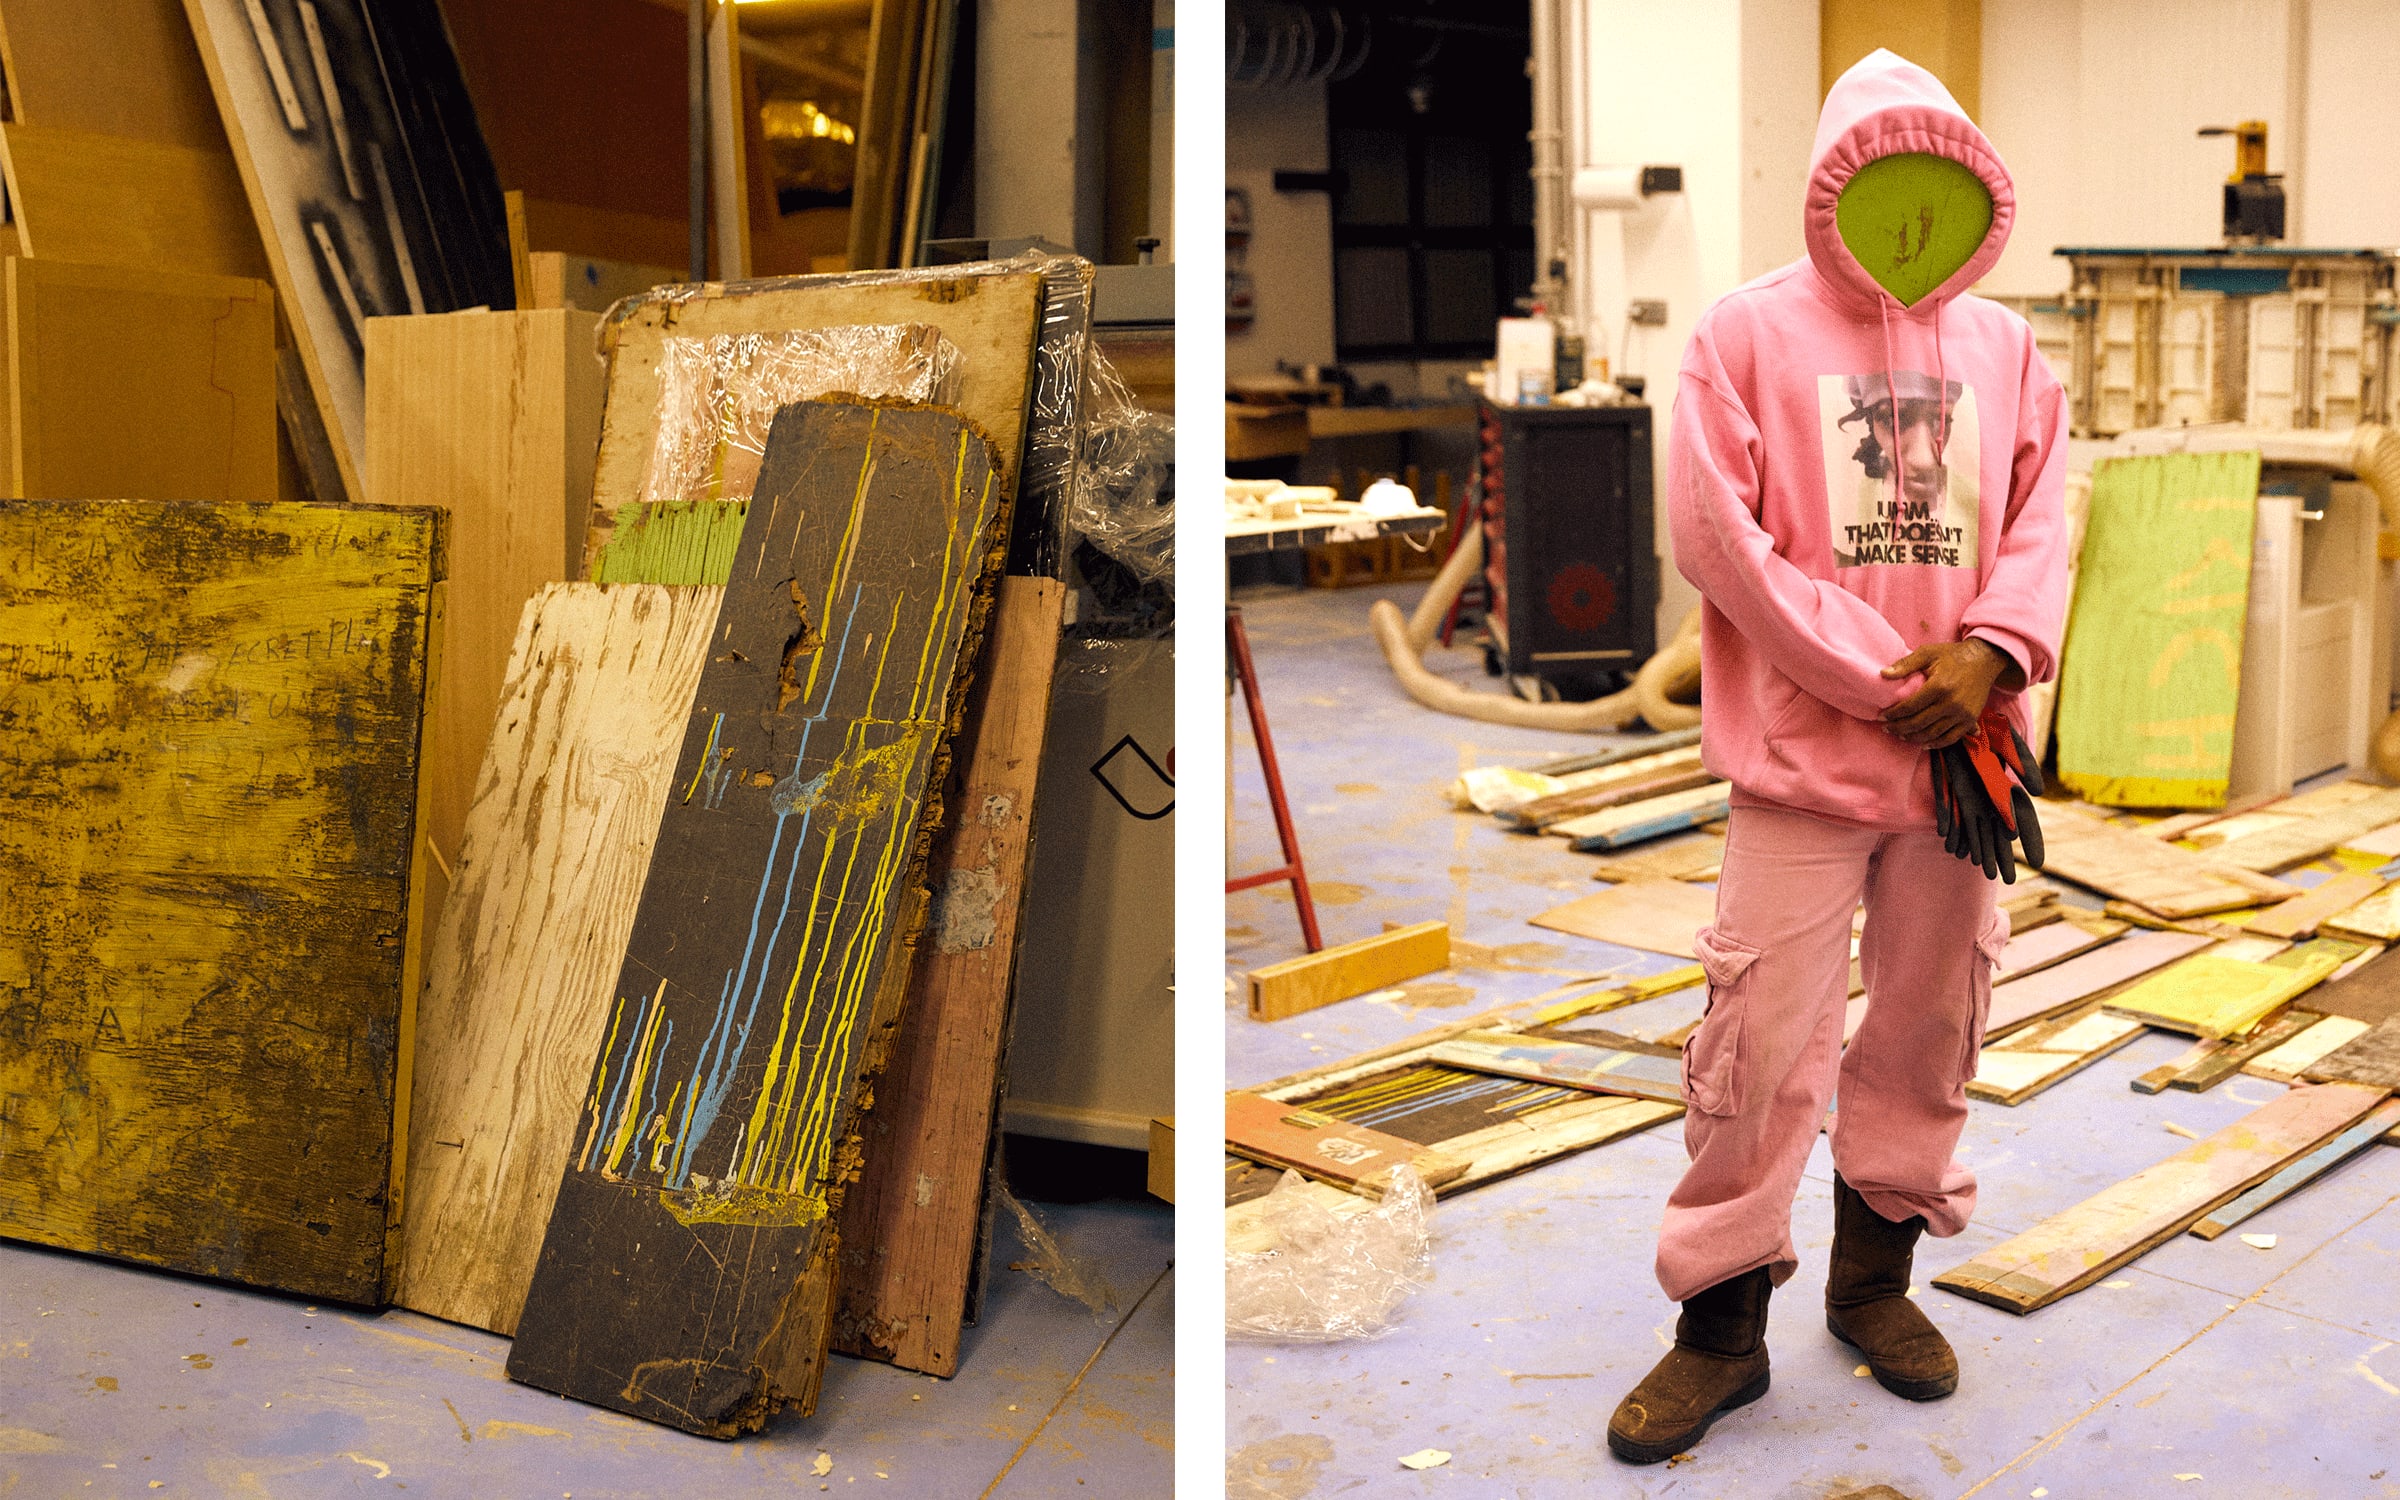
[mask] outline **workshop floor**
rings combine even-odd
[[[506,1381],[507,1340],[400,1310],[371,1315],[22,1245],[0,1245],[0,1495],[56,1500],[71,1496],[323,1497],[401,1492],[466,1500],[659,1500],[848,1492],[854,1483],[924,1500],[1018,1500],[1069,1495],[1165,1496],[1172,1486],[1172,1211],[1160,1202],[1107,1201],[1033,1206],[1072,1257],[1102,1276],[1117,1305],[1104,1319],[1008,1266],[1027,1257],[1007,1225],[997,1235],[983,1322],[965,1334],[959,1375],[944,1381],[850,1358],[833,1358],[814,1417],[778,1416],[762,1434],[730,1443],[697,1438]]]
[[[1960,1349],[1963,1382],[1952,1399],[1915,1405],[1881,1391],[1824,1329],[1819,1307],[1831,1222],[1831,1165],[1821,1138],[1794,1211],[1803,1267],[1772,1305],[1773,1388],[1763,1401],[1723,1419],[1687,1461],[1640,1470],[1617,1463],[1603,1446],[1609,1413],[1669,1343],[1674,1315],[1650,1270],[1660,1207],[1685,1161],[1677,1122],[1443,1200],[1433,1213],[1434,1284],[1413,1295],[1383,1339],[1325,1346],[1237,1344],[1228,1352],[1228,1488],[1233,1497],[1469,1495],[1830,1500],[1867,1490],[1878,1500],[2058,1496],[2400,1497],[2400,1150],[2380,1146],[2242,1227],[2277,1237],[2274,1249],[2180,1236],[2099,1285],[2025,1318],[1926,1287],[1931,1276],[2189,1145],[2169,1123],[2206,1135],[2282,1090],[2243,1076],[2206,1093],[2134,1094],[2128,1079],[2183,1052],[2187,1041],[2155,1032],[2018,1108],[1978,1103],[1959,1154],[1982,1180],[1978,1217],[1956,1241],[1925,1241],[1917,1262],[1921,1301]],[[1229,1083],[1259,1083],[1604,971],[1650,973],[1680,962],[1527,926],[1528,916],[1593,889],[1586,857],[1449,807],[1444,788],[1472,764],[1531,764],[1598,743],[1439,716],[1407,701],[1384,667],[1365,622],[1377,592],[1409,607],[1423,585],[1377,591],[1259,591],[1241,602],[1327,943],[1369,936],[1387,921],[1449,920],[1457,969],[1271,1025],[1248,1020],[1240,993],[1227,993]],[[1275,887],[1228,898],[1228,975],[1302,951],[1288,895]],[[1274,863],[1273,832],[1245,723],[1235,742],[1235,870]],[[1697,1016],[1699,995],[1689,992],[1610,1013],[1617,1029],[1654,1037]],[[1486,690],[1477,652],[1434,652],[1436,670]],[[1453,1454],[1447,1465],[1413,1473],[1396,1460],[1429,1447]]]

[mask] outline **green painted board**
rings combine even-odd
[[[0,501],[0,1234],[328,1300],[380,1303],[408,1084],[423,713],[442,586],[444,521],[440,510],[288,504]]]
[[[2254,452],[2164,455],[2104,460],[2094,468],[2090,512],[2066,638],[2057,713],[2058,763],[2063,784],[2087,800],[2104,806],[2222,807],[2230,773],[2255,519],[2259,455]]]
[[[591,562],[591,581],[603,583],[646,583],[680,585],[723,585],[727,580],[743,533],[749,501],[636,502],[617,509],[613,526],[595,550]]]

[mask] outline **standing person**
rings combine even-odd
[[[2023,721],[2019,690],[2053,676],[2064,610],[2064,398],[2020,316],[1964,291],[1999,258],[2014,214],[2012,181],[1992,146],[1931,74],[1881,50],[1845,73],[1824,101],[1805,204],[1807,257],[1724,296],[1699,322],[1682,365],[1666,480],[1676,565],[1704,596],[1705,765],[1735,787],[1715,920],[1695,941],[1709,984],[1708,1013],[1683,1053],[1688,1169],[1667,1201],[1655,1269],[1664,1292],[1682,1305],[1674,1347],[1616,1409],[1608,1442],[1621,1459],[1656,1463],[1697,1442],[1715,1417],[1768,1391],[1767,1299],[1798,1267],[1789,1224],[1796,1186],[1837,1083],[1835,1235],[1826,1291],[1826,1324],[1893,1393],[1922,1401],[1954,1391],[1959,1367],[1947,1341],[1906,1293],[1917,1236],[1958,1234],[1974,1211],[1975,1178],[1954,1159],[1989,999],[1991,971],[2009,932],[1985,868],[1953,857],[1937,829],[1929,751],[1999,735]],[[1920,229],[1888,243],[1866,236],[1861,169],[1902,157],[1868,178],[1881,193],[1926,186]],[[1860,953],[1871,1007],[1848,1049],[1842,1045],[1852,914],[1863,897],[1867,912]],[[1980,238],[1947,233],[1959,213],[1989,215]],[[1947,243],[1955,260],[1927,273]]]

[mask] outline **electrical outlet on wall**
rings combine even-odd
[[[1664,299],[1644,299],[1632,299],[1628,307],[1628,319],[1635,324],[1645,326],[1664,326],[1668,320],[1668,306]]]

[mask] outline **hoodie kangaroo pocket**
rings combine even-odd
[[[1734,1114],[1741,1096],[1743,1037],[1749,971],[1761,950],[1728,938],[1711,926],[1697,932],[1693,946],[1709,982],[1704,1018],[1683,1046],[1681,1073],[1686,1106],[1714,1117]]]
[[[1995,972],[2002,963],[2005,949],[2011,937],[2011,920],[2005,911],[1994,909],[1976,938],[1977,951],[1970,965],[1969,1011],[1965,1025],[1966,1043],[1960,1062],[1959,1082],[1961,1087],[1975,1076],[1988,1023]]]

